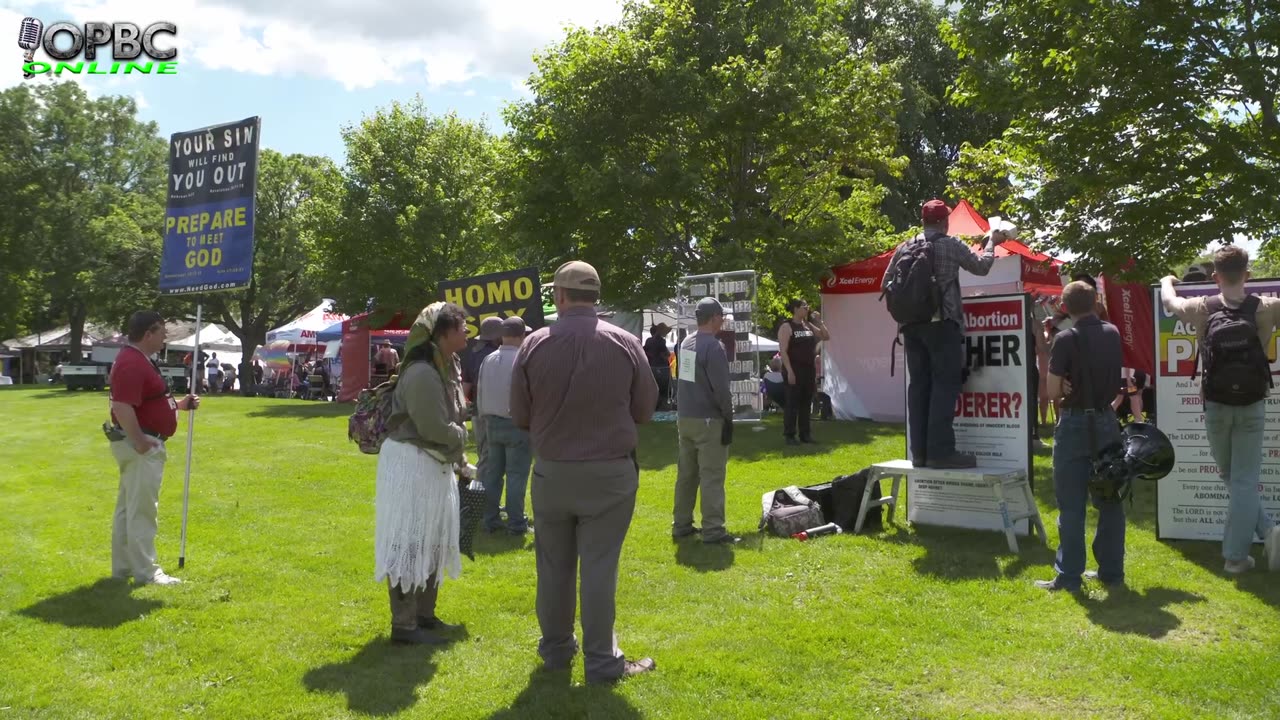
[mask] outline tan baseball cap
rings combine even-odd
[[[554,275],[553,286],[561,288],[599,291],[601,287],[600,278],[595,268],[589,264],[581,261],[571,261],[559,267]]]

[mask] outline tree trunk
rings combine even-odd
[[[87,311],[78,303],[73,305],[68,317],[70,330],[68,341],[68,349],[69,355],[67,361],[74,363],[82,360],[82,344]]]
[[[242,354],[241,366],[239,370],[241,381],[241,394],[247,397],[254,383],[253,366],[252,362],[254,349],[259,345],[265,345],[267,327],[255,324],[243,327],[237,335],[241,342]]]

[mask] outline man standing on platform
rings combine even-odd
[[[112,532],[112,577],[119,579],[133,578],[137,584],[171,585],[181,581],[164,573],[156,562],[155,538],[157,533],[158,498],[166,459],[165,441],[176,433],[178,410],[194,410],[198,405],[199,397],[189,394],[180,401],[174,401],[160,372],[150,357],[164,349],[166,337],[165,322],[161,315],[152,310],[133,313],[127,328],[128,346],[122,349],[112,366],[109,380],[112,426],[103,425],[121,474]]]
[[[1280,322],[1280,299],[1250,295],[1244,285],[1249,276],[1247,252],[1231,244],[1215,253],[1213,277],[1221,292],[1213,297],[1177,298],[1174,276],[1162,278],[1161,296],[1165,311],[1196,327],[1198,360],[1203,366],[1201,393],[1210,451],[1230,492],[1223,538],[1224,572],[1240,575],[1256,566],[1250,552],[1255,536],[1265,541],[1264,549],[1270,570],[1280,570],[1280,529],[1263,509],[1259,495],[1267,398],[1271,395],[1270,342]]]
[[[1111,405],[1121,377],[1122,345],[1117,327],[1096,316],[1097,291],[1084,281],[1075,281],[1063,288],[1063,303],[1072,321],[1072,328],[1056,335],[1051,350],[1047,387],[1050,398],[1062,401],[1053,448],[1054,491],[1059,509],[1059,546],[1054,567],[1058,574],[1053,580],[1037,581],[1037,586],[1050,591],[1064,590],[1079,591],[1083,577],[1096,578],[1106,585],[1117,586],[1124,584],[1125,516],[1122,502],[1093,500],[1100,513],[1092,549],[1099,568],[1096,573],[1085,573],[1085,516],[1094,459],[1100,450],[1120,441],[1119,425]]]
[[[680,539],[700,532],[693,524],[694,505],[701,490],[702,541],[709,544],[734,544],[740,540],[725,531],[725,485],[728,448],[732,440],[733,418],[729,363],[723,347],[716,335],[724,324],[724,309],[718,300],[709,296],[696,303],[695,316],[698,325],[697,332],[685,338],[679,349],[684,362],[681,367],[677,393],[679,454],[674,507],[673,538]]]
[[[655,669],[652,659],[626,660],[616,641],[614,630],[619,559],[635,507],[639,476],[637,423],[649,422],[656,407],[657,386],[638,338],[622,329],[599,320],[594,309],[602,291],[599,276],[590,264],[574,261],[560,267],[553,278],[554,300],[560,318],[555,325],[535,331],[525,342],[516,358],[511,390],[511,415],[516,426],[530,431],[535,459],[532,481],[537,577],[537,613],[541,630],[539,653],[547,670],[567,670],[579,649],[574,634],[578,569],[581,565],[581,615],[586,681],[608,682]]]
[[[981,256],[976,255],[967,244],[947,234],[950,209],[942,200],[930,200],[922,208],[923,234],[898,246],[882,280],[882,292],[912,299],[931,298],[937,302],[932,314],[909,324],[898,318],[910,379],[908,390],[908,443],[913,465],[934,468],[973,468],[977,463],[974,455],[956,452],[953,423],[956,403],[963,386],[965,321],[962,305],[959,271],[962,267],[974,275],[987,276],[995,260],[994,247],[1004,241],[1003,235],[993,234],[987,240]],[[914,279],[903,260],[912,259],[911,265],[931,264],[931,271],[920,275],[921,282],[933,277],[929,287],[911,285],[909,278]]]

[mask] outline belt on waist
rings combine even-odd
[[[141,432],[146,435],[158,438],[163,441],[167,441],[171,436],[167,436],[157,432],[144,428],[140,428]],[[116,425],[115,424],[114,429],[123,433],[125,432],[122,426]]]
[[[1099,408],[1084,408],[1064,407],[1060,408],[1061,414],[1068,414],[1083,415],[1092,413],[1094,414],[1113,413],[1114,409],[1109,405]]]

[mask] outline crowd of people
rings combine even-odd
[[[394,371],[391,413],[376,469],[375,579],[388,587],[391,639],[398,643],[448,643],[455,628],[436,615],[440,585],[460,576],[460,481],[478,476],[487,491],[483,523],[488,531],[535,535],[537,650],[547,671],[566,670],[582,650],[588,682],[609,682],[655,669],[652,658],[632,659],[619,648],[614,628],[620,554],[634,514],[639,478],[638,425],[649,422],[659,405],[658,352],[595,315],[602,284],[594,267],[575,260],[556,270],[552,290],[560,321],[533,333],[519,317],[485,319],[477,346],[467,349],[466,313],[453,303],[434,302],[418,314]],[[1037,582],[1047,590],[1078,590],[1086,578],[1114,586],[1124,583],[1125,508],[1090,495],[1089,481],[1097,451],[1120,437],[1114,399],[1122,378],[1120,337],[1102,316],[1095,286],[1083,278],[1069,283],[1062,292],[1063,316],[1048,343],[1044,398],[1059,406],[1052,453],[1059,536],[1054,579]],[[1263,539],[1270,569],[1280,568],[1280,531],[1261,506],[1258,490],[1270,372],[1263,348],[1280,322],[1280,300],[1250,296],[1245,289],[1248,257],[1230,245],[1216,254],[1212,277],[1222,292],[1210,298],[1178,298],[1175,277],[1164,278],[1161,295],[1167,311],[1195,326],[1204,358],[1203,396],[1210,448],[1231,495],[1222,547],[1226,573],[1242,573],[1256,565],[1249,552],[1254,539]],[[157,584],[177,583],[155,561],[156,514],[167,440],[175,433],[177,411],[198,408],[197,394],[175,401],[150,357],[164,346],[165,326],[159,314],[147,310],[130,318],[127,347],[111,371],[111,425],[103,425],[121,474],[112,535],[112,576]],[[964,317],[959,310],[958,268],[981,274],[990,269],[997,235],[977,253],[945,233],[946,205],[930,203],[923,208],[924,232],[897,251],[881,286],[895,293],[903,276],[899,258],[920,257],[910,243],[928,243],[936,292],[933,316],[902,326],[910,372],[908,435],[912,462],[930,468],[973,468],[974,457],[957,452],[952,424],[963,364]],[[719,339],[727,311],[716,298],[703,298],[694,309],[697,326],[679,345],[694,364],[676,380],[678,459],[670,532],[676,542],[697,536],[707,545],[733,545],[741,540],[727,529],[725,483],[734,430],[728,354]],[[818,315],[799,301],[792,303],[777,367],[786,385],[786,441],[812,442],[807,417],[815,382],[816,343],[830,336]],[[1086,573],[1085,514],[1091,500],[1100,512],[1093,548],[1098,570]],[[465,458],[469,413],[478,445],[478,468]],[[532,521],[525,512],[526,490],[531,498]],[[573,630],[580,611],[582,644]]]

